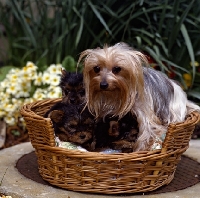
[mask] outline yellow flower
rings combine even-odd
[[[184,81],[187,87],[190,87],[192,82],[192,78],[191,74],[185,73],[184,72],[183,77]]]

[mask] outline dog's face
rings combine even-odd
[[[60,86],[62,90],[63,100],[61,100],[65,103],[78,104],[82,104],[84,101],[85,103],[85,90],[83,84],[83,75],[80,73],[71,73],[64,70],[62,70],[62,74],[60,84]]]
[[[92,139],[93,135],[93,131],[94,125],[93,117],[86,108],[81,114],[76,108],[74,104],[72,108],[70,104],[67,109],[63,108],[59,110],[54,110],[50,112],[49,116],[53,122],[55,131],[55,133],[59,138],[62,141],[67,141],[80,144],[81,145],[87,142]]]
[[[133,152],[134,150],[134,146],[138,136],[139,131],[138,126],[137,120],[129,113],[128,114],[118,121],[114,121],[110,122],[109,135],[109,136],[114,137],[115,137],[111,143],[110,144],[111,148],[113,149],[122,150],[122,152]]]
[[[129,111],[135,99],[136,95],[138,96],[142,95],[144,82],[143,83],[143,78],[142,65],[146,60],[143,54],[137,51],[135,51],[126,45],[124,44],[117,44],[109,48],[106,46],[102,49],[98,48],[93,50],[87,50],[83,52],[80,57],[80,60],[85,58],[84,63],[84,68],[83,72],[86,91],[86,97],[89,109],[97,117],[104,117],[109,114],[121,117]]]

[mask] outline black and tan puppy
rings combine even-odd
[[[129,153],[134,151],[134,149],[135,143],[138,137],[139,130],[138,128],[138,124],[136,118],[131,115],[131,113],[128,113],[122,118],[118,121],[111,121],[110,124],[109,132],[109,136],[112,137],[112,142],[111,140],[110,147],[113,149],[118,150],[122,150],[122,152],[124,152]]]
[[[68,72],[66,70],[62,70],[62,74],[59,86],[61,87],[62,91],[62,102],[65,103],[77,104],[81,104],[85,102],[85,90],[83,84],[83,75],[82,73]]]
[[[98,151],[102,149],[103,148],[110,148],[116,150],[121,150],[121,151],[126,153],[133,152],[134,150],[134,145],[137,139],[138,133],[139,132],[138,128],[138,124],[136,118],[134,117],[129,113],[119,120],[115,117],[111,117],[111,118],[106,117],[104,120],[100,120],[96,123],[94,133],[92,148]]]
[[[44,117],[48,117],[52,120],[55,133],[55,134],[61,141],[68,142],[77,143],[75,144],[79,145],[88,150],[90,150],[91,144],[93,140],[94,123],[94,119],[92,115],[89,112],[87,108],[83,110],[84,105],[67,104],[61,103],[63,102],[58,102],[48,111],[46,113]]]

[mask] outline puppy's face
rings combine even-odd
[[[53,110],[49,115],[49,116],[53,122],[54,125],[55,133],[59,138],[62,141],[67,141],[80,144],[83,144],[88,141],[92,139],[93,135],[93,131],[94,123],[93,118],[86,109],[80,114],[77,110],[72,108],[71,110],[67,109],[66,111],[60,110]]]
[[[64,70],[62,70],[62,74],[61,79],[60,86],[62,90],[63,100],[61,100],[65,103],[78,104],[82,104],[85,100],[85,89],[83,85],[83,75],[80,73],[73,73],[67,72]]]
[[[62,101],[65,103],[78,104],[82,104],[85,100],[85,89],[83,88],[83,84],[80,84],[80,85],[76,87],[70,86],[70,85],[66,83],[65,86],[62,87],[62,91],[63,97]]]
[[[68,141],[80,144],[82,144],[92,139],[93,135],[93,120],[89,118],[83,118],[73,117],[69,117],[69,119],[65,121],[64,126],[58,128],[64,133],[62,134],[66,134],[67,138],[65,141]]]

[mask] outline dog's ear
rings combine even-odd
[[[62,76],[66,76],[68,73],[66,70],[61,68],[61,70]]]
[[[60,110],[54,110],[50,112],[48,116],[50,119],[56,123],[58,123],[62,122],[63,116],[64,116],[64,112]]]

